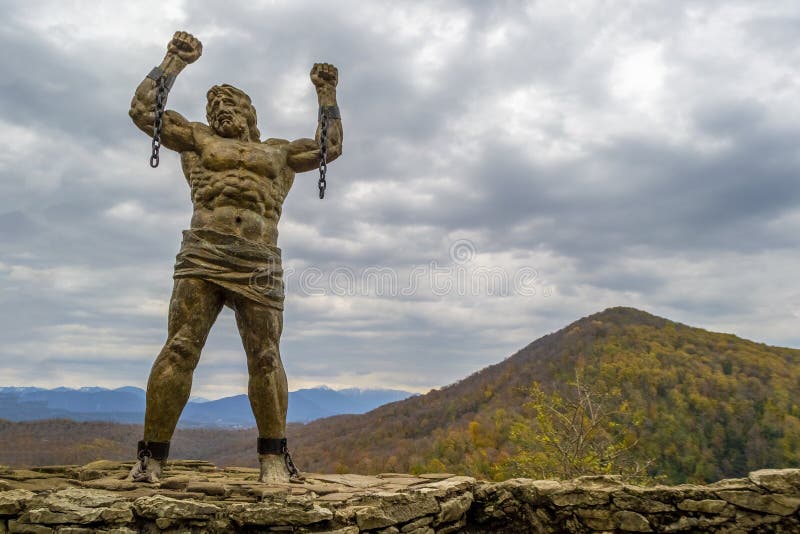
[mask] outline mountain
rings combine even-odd
[[[439,390],[388,403],[362,415],[339,415],[286,426],[292,457],[302,471],[375,474],[382,472],[446,472],[499,479],[515,476],[504,468],[504,461],[524,451],[510,438],[511,428],[521,424],[537,430],[538,421],[524,406],[529,399],[525,388],[537,381],[545,392],[567,394],[578,371],[595,394],[622,397],[638,420],[638,446],[630,452],[641,462],[652,461],[648,473],[672,483],[710,481],[739,476],[760,468],[797,467],[800,460],[800,350],[772,346],[684,325],[636,309],[617,307],[593,314],[539,339],[504,360]],[[140,425],[49,420],[26,423],[0,422],[0,464],[27,465],[86,462],[97,459],[129,459],[142,430]],[[256,466],[255,429],[182,428],[173,436],[174,458],[202,458],[220,465]],[[238,403],[237,412],[244,411],[241,398],[215,400]],[[308,405],[327,399],[331,391],[324,391]]]
[[[537,381],[546,392],[566,392],[578,369],[585,383],[600,395],[615,393],[627,401],[641,421],[638,446],[632,451],[641,462],[652,461],[649,474],[663,476],[670,482],[707,481],[739,476],[757,468],[798,466],[800,457],[800,350],[768,346],[728,334],[714,333],[667,320],[636,309],[616,307],[588,316],[537,340],[510,357],[448,386],[423,395],[387,404],[360,416],[341,415],[311,422],[292,434],[294,446],[308,471],[334,470],[367,473],[386,471],[415,472],[441,470],[497,479],[512,476],[497,466],[520,451],[508,437],[513,423],[521,423],[535,429],[536,419],[522,407],[529,399],[524,389]]]
[[[82,421],[106,421],[122,423],[141,423],[144,417],[145,403],[145,391],[137,387],[127,386],[111,390],[98,387],[44,389],[31,387],[0,387],[0,418],[12,421],[25,421],[60,418]],[[289,412],[286,419],[291,422],[307,422],[318,418],[345,413],[356,414],[363,413],[388,402],[409,397],[412,393],[396,390],[371,390],[349,389],[338,391],[322,386],[317,388],[303,389],[289,393]],[[241,428],[256,426],[247,394],[213,400],[195,398],[187,404],[179,422],[179,427],[208,427]]]
[[[294,392],[289,407],[290,412],[294,411],[294,416],[289,420],[306,422],[320,417],[311,417],[304,415],[308,409],[314,414],[327,412],[326,417],[338,414],[360,414],[365,413],[381,405],[410,397],[412,394],[399,390],[380,390],[370,389],[366,390],[355,388],[336,390],[325,387],[318,387],[309,389],[301,389]]]
[[[144,391],[138,388],[126,387],[110,390],[105,388],[93,387],[74,389],[63,387],[52,389],[16,387],[0,387],[0,418],[15,421],[33,420],[55,418],[68,418],[80,421],[93,420],[105,420],[119,422],[141,422],[145,408]]]

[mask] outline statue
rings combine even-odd
[[[278,349],[283,323],[283,282],[277,226],[284,201],[297,173],[320,168],[320,199],[324,192],[324,163],[341,155],[343,133],[336,100],[338,70],[331,64],[316,63],[309,74],[317,92],[320,109],[316,139],[283,140],[271,138],[261,142],[253,105],[247,93],[227,84],[213,86],[207,93],[207,124],[189,121],[172,110],[163,111],[163,101],[177,74],[202,55],[202,43],[187,32],[175,32],[162,63],[145,78],[134,93],[129,114],[137,127],[154,138],[151,166],[157,166],[159,144],[180,153],[183,172],[191,191],[193,214],[189,230],[184,230],[182,244],[176,259],[173,289],[169,306],[167,341],[154,363],[148,380],[143,440],[138,443],[136,461],[128,480],[157,483],[168,455],[170,440],[190,393],[193,373],[210,329],[224,304],[233,309],[246,354],[249,375],[248,394],[258,427],[257,449],[261,466],[260,482],[288,482],[299,475],[288,451],[285,436],[288,395],[287,380]]]

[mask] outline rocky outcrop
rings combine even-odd
[[[468,510],[473,502],[473,490],[477,484],[474,478],[442,474],[413,475],[388,473],[375,476],[304,473],[307,479],[301,484],[262,484],[257,482],[258,470],[245,468],[219,469],[206,461],[170,461],[159,487],[124,481],[133,463],[100,461],[83,466],[55,466],[24,470],[0,469],[0,533],[50,533],[79,534],[97,532],[121,534],[143,532],[190,532],[217,533],[240,532],[325,532],[331,534],[356,534],[362,532],[429,534],[436,532],[454,532],[464,527]]]
[[[515,479],[493,483],[447,474],[415,475],[386,473],[375,476],[307,473],[304,484],[259,484],[257,469],[237,468],[219,469],[204,461],[171,461],[159,487],[129,483],[123,480],[132,464],[102,461],[82,466],[52,466],[23,471],[0,467],[0,532],[78,534],[99,532],[122,534],[166,532],[180,533],[281,532],[344,534],[373,533],[392,534],[485,533],[692,532],[800,532],[800,470],[762,470],[747,477],[704,486],[691,485],[642,487],[626,484],[617,477],[586,477],[572,481]]]
[[[467,532],[492,532],[583,533],[606,532],[726,533],[769,532],[800,533],[800,469],[755,471],[746,478],[724,480],[710,485],[642,486],[628,485],[616,476],[587,477],[565,482],[546,480],[513,479],[493,484],[482,484],[473,491],[476,504],[469,510]]]

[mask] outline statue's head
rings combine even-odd
[[[220,136],[231,138],[245,138],[255,142],[260,142],[260,133],[257,127],[256,111],[252,104],[249,96],[238,88],[227,84],[213,86],[207,93],[207,105],[206,110],[208,123]]]

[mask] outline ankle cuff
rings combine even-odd
[[[137,458],[141,459],[146,456],[156,460],[163,461],[167,459],[169,452],[170,442],[159,442],[142,440],[137,443]]]
[[[282,454],[286,450],[287,440],[286,438],[265,438],[259,437],[257,440],[257,449],[259,454]]]

